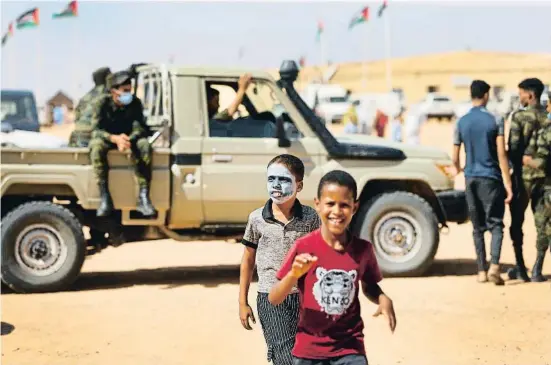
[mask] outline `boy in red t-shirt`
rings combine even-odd
[[[367,361],[363,338],[364,325],[361,316],[358,295],[360,282],[365,296],[378,306],[375,316],[382,314],[388,317],[390,329],[393,333],[396,326],[396,320],[392,300],[383,293],[378,284],[382,279],[371,243],[351,235],[348,228],[354,214],[358,210],[357,193],[357,186],[352,176],[343,171],[335,170],[326,174],[320,181],[315,205],[322,222],[321,228],[297,240],[277,274],[279,281],[270,291],[269,300],[274,306],[282,302],[296,284],[300,294],[300,309],[298,329],[292,353],[295,359],[293,365],[366,365]]]

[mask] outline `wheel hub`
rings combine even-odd
[[[411,215],[403,212],[392,212],[383,216],[376,224],[373,233],[374,241],[377,251],[388,260],[395,262],[404,262],[408,260],[417,253],[420,247],[421,237],[421,232],[417,222]]]
[[[15,258],[21,268],[35,276],[46,276],[56,272],[63,264],[67,256],[67,247],[59,232],[53,226],[42,224],[35,224],[27,227],[19,234],[16,240],[15,251]]]

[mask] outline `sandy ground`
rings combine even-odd
[[[184,364],[234,364],[251,365],[265,364],[266,347],[258,323],[251,332],[244,330],[239,323],[237,302],[238,284],[238,266],[242,249],[239,244],[220,242],[179,243],[167,240],[129,244],[106,250],[99,255],[88,258],[82,274],[72,291],[51,294],[21,295],[6,293],[2,294],[2,364],[17,365]],[[443,235],[436,261],[428,274],[419,278],[387,278],[381,285],[394,300],[398,319],[398,328],[392,336],[384,319],[371,317],[376,308],[365,299],[361,300],[366,329],[366,345],[370,364],[445,365],[538,365],[551,364],[551,282],[538,284],[509,281],[502,287],[477,283],[474,275],[476,271],[470,224],[452,225],[448,235]],[[431,124],[425,128],[422,142],[450,150],[451,130],[449,124]],[[525,224],[526,256],[530,267],[535,257],[533,220],[530,213]],[[510,239],[505,237],[502,254],[505,269],[514,262]],[[551,278],[551,260],[548,256],[544,272]],[[250,297],[254,309],[256,284],[252,285]],[[462,185],[461,176],[457,184]]]

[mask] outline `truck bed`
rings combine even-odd
[[[2,197],[13,195],[50,195],[59,197],[76,196],[81,206],[85,209],[97,209],[99,202],[99,193],[90,160],[88,148],[37,149],[3,148],[0,153],[1,160],[0,185]],[[135,177],[130,152],[124,153],[114,150],[109,152],[108,159],[109,167],[109,186],[116,209],[131,210],[135,207],[138,187]],[[171,185],[170,162],[170,148],[155,148],[153,158],[151,196],[152,202],[159,211],[169,210]]]

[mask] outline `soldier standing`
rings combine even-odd
[[[106,83],[107,78],[112,74],[108,67],[103,67],[96,70],[92,75],[95,86],[80,99],[75,111],[75,129],[71,134],[69,142],[69,147],[87,147],[90,140],[92,132],[94,128],[92,124],[93,109],[100,99],[104,97],[108,90]]]
[[[132,75],[127,71],[120,71],[112,75],[110,83],[110,93],[100,100],[95,107],[92,123],[95,126],[90,143],[90,157],[98,183],[101,200],[97,213],[97,217],[108,216],[114,208],[111,196],[108,189],[108,164],[107,157],[109,150],[116,149],[122,152],[130,150],[133,158],[133,162],[139,185],[139,195],[136,210],[145,216],[153,216],[155,211],[149,197],[151,173],[152,149],[147,138],[148,129],[144,122],[143,106],[140,100],[131,93],[131,85]]]
[[[532,139],[523,159],[525,168],[529,168],[534,179],[532,180],[534,193],[532,197],[535,208],[534,216],[536,225],[537,235],[537,257],[532,272],[532,276],[531,280],[534,282],[542,282],[547,280],[542,274],[543,264],[546,252],[551,245],[551,102],[547,102],[547,117],[537,135],[537,138]]]
[[[533,175],[533,169],[529,166],[523,169],[523,156],[532,138],[536,136],[537,131],[546,118],[546,113],[540,103],[540,99],[544,89],[543,83],[538,78],[530,78],[524,80],[518,85],[521,109],[512,114],[508,145],[510,163],[512,167],[513,200],[510,205],[511,221],[510,234],[514,249],[516,261],[516,267],[508,272],[509,278],[530,281],[525,265],[523,255],[523,233],[522,228],[525,216],[525,212],[533,193],[532,185]],[[532,207],[534,211],[535,206],[533,201]]]

